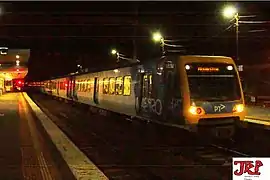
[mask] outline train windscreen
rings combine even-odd
[[[185,65],[185,68],[187,73],[189,86],[190,94],[191,99],[195,100],[208,101],[229,101],[238,100],[241,98],[241,94],[240,87],[237,74],[232,64],[210,63],[193,63]]]

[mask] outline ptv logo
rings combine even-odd
[[[254,161],[234,161],[234,165],[239,165],[239,169],[238,169],[234,171],[234,175],[238,176],[242,176],[242,175],[247,173],[249,175],[261,175],[261,172],[259,170],[262,165],[263,167],[263,165],[262,161],[258,160]]]

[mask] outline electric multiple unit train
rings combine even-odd
[[[232,59],[228,57],[218,56],[170,56],[154,61],[141,64],[136,64],[125,67],[98,72],[72,75],[40,82],[45,85],[42,88],[45,93],[62,98],[86,104],[110,111],[130,116],[149,120],[168,125],[178,126],[187,129],[197,131],[201,129],[213,129],[218,133],[226,131],[230,135],[234,134],[235,125],[244,120],[245,114],[245,105],[243,93],[239,76],[236,65]]]

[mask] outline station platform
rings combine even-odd
[[[251,105],[247,106],[246,105],[247,111],[247,115],[245,120],[249,122],[263,125],[268,126],[270,127],[270,109],[269,107],[253,106],[249,106]]]
[[[56,125],[52,124],[49,119],[29,97],[26,93],[7,93],[0,96],[0,139],[2,143],[0,150],[0,165],[1,169],[0,175],[0,179],[7,180],[19,180],[23,179],[36,180],[44,180],[81,179],[106,179],[102,173],[98,170],[90,160],[86,158],[64,134]]]

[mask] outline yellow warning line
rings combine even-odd
[[[52,178],[46,161],[44,157],[42,152],[41,147],[39,140],[39,137],[40,135],[37,130],[36,127],[33,117],[32,117],[30,112],[26,103],[26,101],[22,95],[21,93],[20,95],[20,101],[22,106],[22,110],[26,118],[28,124],[32,142],[33,142],[34,148],[36,153],[39,166],[39,169],[41,173],[42,177],[43,180],[50,180],[54,179]]]
[[[259,120],[260,121],[270,122],[270,118],[266,118],[254,116],[246,116],[245,119]]]
[[[23,93],[23,95],[26,100],[32,109],[50,137],[52,141],[55,145],[72,172],[76,179],[83,179],[104,180],[108,180],[108,179],[104,173],[89,159],[87,157],[84,153],[80,151],[78,147],[64,134],[40,108],[36,105],[26,93]]]

